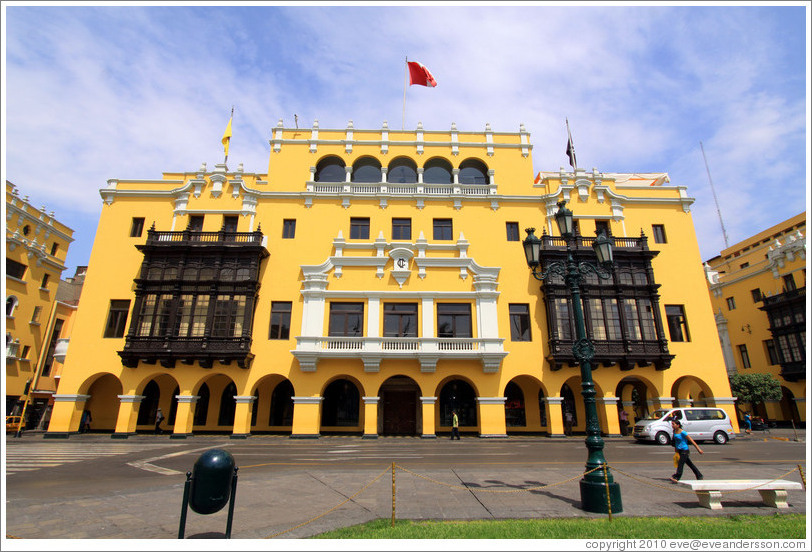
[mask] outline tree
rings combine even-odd
[[[762,373],[748,373],[746,374],[736,374],[730,377],[731,392],[736,396],[740,402],[746,402],[753,406],[758,403],[769,400],[781,400],[782,394],[780,382],[770,374]]]

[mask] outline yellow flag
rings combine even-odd
[[[232,121],[233,117],[230,118],[226,129],[224,134],[222,138],[222,143],[224,147],[225,156],[228,156],[230,139],[232,135]]]

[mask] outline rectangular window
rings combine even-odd
[[[610,225],[608,220],[595,220],[595,227],[596,235],[603,234],[610,237]]]
[[[417,321],[418,309],[416,303],[386,303],[384,306],[384,336],[389,337],[417,337]]]
[[[767,358],[770,365],[776,365],[780,364],[776,347],[774,341],[772,339],[763,341],[765,349]]]
[[[738,346],[743,368],[746,369],[751,367],[749,356],[746,345],[744,344]]]
[[[507,222],[506,227],[507,241],[520,241],[519,228],[518,222]]]
[[[411,240],[411,218],[392,218],[392,240]]]
[[[283,232],[282,239],[295,239],[296,223],[296,219],[283,219]]]
[[[531,341],[530,319],[529,310],[529,305],[525,304],[510,304],[509,308],[511,339],[513,341]]]
[[[556,328],[558,333],[558,338],[564,340],[572,340],[574,333],[572,327],[572,322],[570,312],[569,301],[565,298],[556,298],[554,304]]]
[[[110,303],[107,321],[103,337],[106,338],[120,338],[124,336],[128,313],[129,312],[130,300],[111,300]]]
[[[332,302],[330,305],[330,315],[328,332],[330,336],[363,336],[363,328],[364,304],[359,302]]]
[[[223,215],[223,232],[237,232],[238,223],[239,217],[232,215]]]
[[[625,319],[627,323],[627,338],[634,340],[641,340],[641,330],[637,304],[634,299],[625,299],[623,302]]]
[[[42,306],[36,306],[33,311],[30,323],[34,324],[38,324],[40,322],[40,318],[42,310]]]
[[[749,267],[749,262],[745,262],[745,263],[740,264],[740,269],[744,269]]]
[[[28,359],[28,355],[30,351],[30,346],[27,345],[23,346],[22,351],[19,358],[22,360]]]
[[[443,338],[468,338],[472,337],[472,327],[471,308],[470,304],[444,303],[437,303],[437,336]]]
[[[218,337],[234,338],[242,336],[243,326],[245,317],[246,295],[237,295],[224,294],[217,295],[214,307],[214,316],[212,326],[212,337]]]
[[[783,277],[784,287],[785,291],[792,291],[796,289],[794,278],[792,274],[788,274]]]
[[[363,218],[353,217],[350,221],[350,239],[369,239],[370,227],[370,218]]]
[[[192,215],[189,217],[189,221],[187,229],[194,232],[199,232],[203,231],[204,215]]]
[[[272,301],[270,330],[269,339],[289,339],[291,320],[292,302],[280,302]]]
[[[656,340],[656,329],[653,308],[651,301],[648,299],[638,299],[637,302],[643,340],[653,341]]]
[[[140,237],[143,232],[145,218],[141,217],[133,217],[132,220],[130,233],[130,237]]]
[[[43,289],[47,289],[48,283],[49,283],[50,275],[46,273],[47,274],[44,274],[42,279],[40,288]]]
[[[654,224],[656,225],[652,225],[653,234],[655,243],[667,243],[666,235],[664,225],[658,224]]]
[[[453,230],[452,219],[433,219],[433,240],[453,240]]]
[[[751,290],[751,295],[754,303],[756,303],[762,301],[762,294],[760,288],[756,288]]]
[[[173,334],[182,337],[200,337],[204,336],[208,314],[209,300],[209,295],[182,294],[179,299],[176,320],[177,328]]]
[[[733,297],[727,297],[726,300],[728,310],[735,310],[736,308],[735,298]]]
[[[690,339],[684,307],[683,305],[666,305],[665,309],[671,342],[689,342]]]
[[[168,294],[146,294],[142,302],[137,335],[146,337],[161,336],[166,335],[168,328],[169,319],[172,309],[172,295]]]
[[[52,245],[50,254],[52,255],[50,256],[56,256],[56,254],[59,248],[59,244],[56,242],[55,241]]]
[[[22,280],[26,272],[27,266],[8,258],[6,262],[7,266],[6,271],[7,276],[10,276],[17,279]]]

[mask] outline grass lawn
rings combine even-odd
[[[361,525],[339,529],[313,537],[327,539],[603,539],[675,539],[805,539],[806,517],[800,514],[775,514],[771,515],[748,515],[681,517],[620,517],[597,519],[570,518],[560,519],[474,521],[422,521],[396,520],[395,526],[391,527],[391,519],[380,519]]]

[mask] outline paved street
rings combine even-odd
[[[6,437],[6,534],[21,538],[53,538],[176,539],[186,473],[205,449],[222,448],[234,455],[239,471],[232,539],[303,538],[334,528],[392,516],[392,462],[396,464],[396,517],[403,519],[492,519],[552,517],[607,517],[581,511],[579,481],[587,454],[582,437],[551,439],[540,437],[517,437],[506,440],[485,440],[470,436],[454,442],[447,439],[324,437],[317,440],[294,440],[280,436],[258,436],[240,441],[221,436],[198,436],[185,440],[171,440],[166,436],[139,435],[125,441],[112,441],[108,435],[79,435],[64,441],[45,440],[40,434],[26,434],[21,438]],[[621,488],[625,515],[722,515],[742,513],[773,514],[778,511],[763,504],[756,490],[723,495],[723,511],[701,509],[693,493],[670,483],[672,448],[636,443],[630,438],[607,438],[605,455]],[[733,439],[728,445],[702,444],[705,455],[691,454],[707,479],[786,479],[801,482],[798,465],[807,470],[804,433],[796,443],[792,430],[773,430],[771,434]],[[189,511],[186,538],[220,537],[226,528],[227,508],[206,517]],[[789,512],[805,513],[808,497],[806,491],[789,491]],[[687,469],[685,479],[694,478]]]

